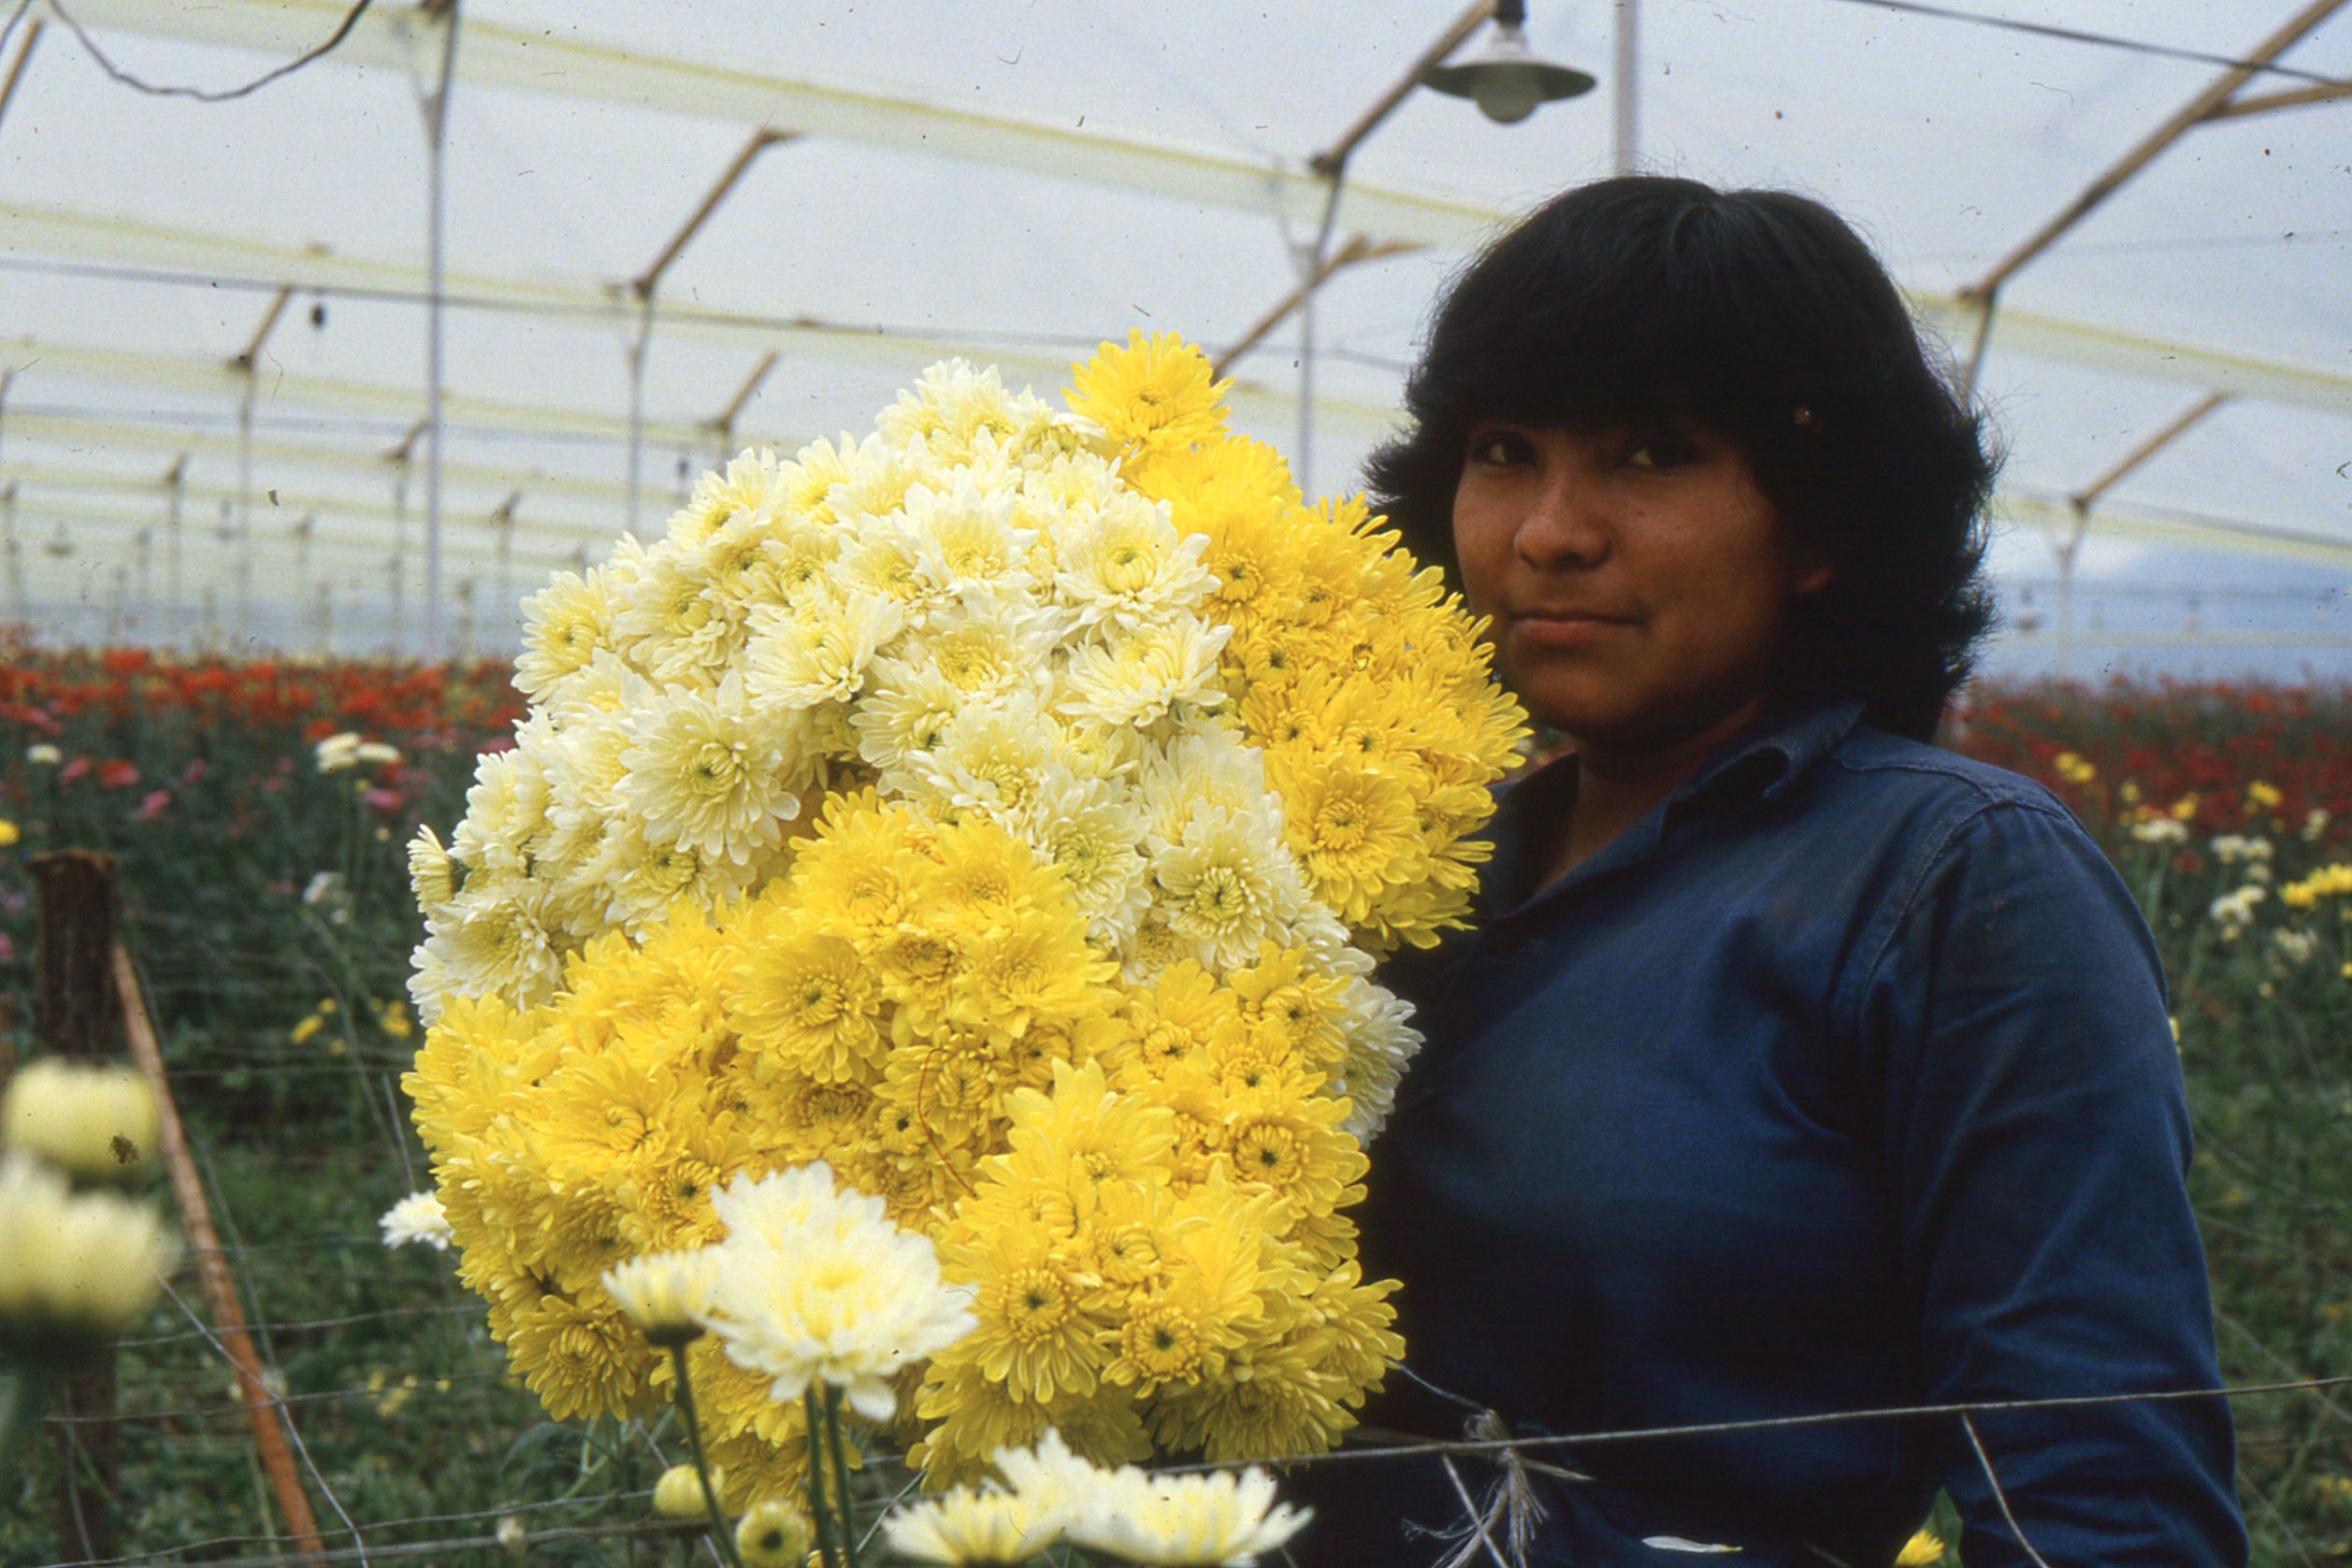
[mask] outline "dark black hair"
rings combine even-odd
[[[1366,469],[1371,494],[1418,554],[1453,569],[1450,510],[1473,424],[1484,419],[1596,428],[1688,419],[1736,441],[1784,525],[1836,563],[1830,586],[1796,600],[1775,683],[1779,696],[1835,695],[1864,700],[1869,721],[1897,733],[1930,737],[1951,693],[1966,679],[1993,612],[1983,577],[1984,514],[1998,464],[1981,420],[1930,359],[1897,292],[1869,246],[1829,209],[1802,195],[1769,190],[1720,191],[1691,180],[1625,176],[1560,194],[1491,245],[1458,277],[1440,304],[1405,395],[1410,428],[1375,452]]]

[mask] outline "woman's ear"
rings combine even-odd
[[[1837,563],[1824,541],[1800,537],[1792,543],[1790,560],[1790,582],[1792,594],[1800,597],[1817,594],[1828,587],[1837,576]]]

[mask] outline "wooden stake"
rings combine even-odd
[[[113,856],[89,851],[62,851],[30,856],[26,864],[36,885],[38,926],[36,1030],[44,1051],[85,1059],[108,1056],[113,1019],[113,987],[107,969],[115,933],[118,868]],[[62,1551],[81,1553],[80,1561],[98,1561],[115,1556],[109,1512],[117,1489],[119,1449],[114,1353],[109,1346],[93,1367],[57,1383],[52,1433],[62,1470],[55,1524]]]
[[[174,1192],[190,1254],[196,1263],[212,1320],[214,1340],[234,1364],[249,1426],[277,1506],[296,1549],[313,1564],[325,1561],[314,1516],[293,1462],[281,1422],[285,1413],[278,1394],[265,1382],[195,1165],[192,1158],[134,967],[125,950],[118,944],[111,949],[112,987],[117,997],[130,1055],[152,1090],[158,1107],[160,1154]]]

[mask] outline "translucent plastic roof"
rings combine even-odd
[[[1098,338],[1170,327],[1219,350],[1292,289],[1325,190],[1306,167],[1460,13],[1430,0],[1357,0],[1348,7],[981,1],[916,7],[740,1],[463,0],[446,167],[446,581],[473,598],[452,623],[487,647],[511,635],[512,600],[549,568],[628,525],[630,343],[643,318],[631,291],[758,130],[779,131],[659,279],[643,363],[641,528],[657,526],[681,482],[719,452],[718,419],[770,352],[778,356],[733,421],[733,440],[787,442],[857,427],[931,359],[961,352],[1046,389]],[[46,0],[32,0],[0,60],[3,76],[34,19],[47,24],[0,128],[0,485],[15,484],[16,610],[58,635],[164,639],[209,624],[292,645],[384,643],[396,531],[406,539],[405,635],[415,645],[425,487],[419,441],[402,492],[390,458],[424,411],[427,169],[420,95],[439,68],[440,31],[411,0],[378,0],[332,55],[233,103],[144,95],[108,79]],[[1339,489],[1389,423],[1430,299],[1471,245],[1543,194],[1614,167],[1616,27],[1634,10],[1638,166],[1817,194],[1856,222],[1964,356],[1975,324],[1960,295],[2223,72],[2277,32],[2293,0],[1951,0],[1970,21],[1861,0],[1533,0],[1532,44],[1602,79],[1600,90],[1503,128],[1460,101],[1415,91],[1353,156],[1334,234],[1415,247],[1337,273],[1313,308],[1312,482]],[[2008,668],[2051,658],[2057,554],[2079,493],[2213,391],[2229,396],[2102,493],[2091,509],[2071,622],[2077,674],[2112,663],[2352,672],[2352,647],[2330,619],[2352,561],[2351,97],[2198,124],[2003,286],[1981,376],[2011,450],[2000,567],[2013,612]],[[152,82],[230,87],[327,37],[344,0],[62,0],[119,66]],[[1293,318],[1237,366],[1239,422],[1298,452],[1301,327]],[[2352,10],[2320,22],[2238,92],[2241,99],[2352,79]],[[167,474],[180,455],[181,619],[169,620]],[[288,282],[296,286],[248,377],[233,366]],[[1984,20],[2091,29],[2137,45],[2067,40]],[[255,551],[241,592],[232,531],[242,496]]]

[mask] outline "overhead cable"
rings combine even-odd
[[[1984,14],[1912,0],[1836,0],[1843,4],[1972,24],[2143,54],[2286,77],[2321,86],[2343,87],[2350,82],[2288,66],[2058,25]]]
[[[209,90],[180,85],[150,83],[120,67],[108,56],[61,0],[44,0],[51,11],[70,30],[99,68],[116,82],[152,95],[183,97],[203,103],[221,103],[244,97],[322,59],[343,43],[374,0],[357,0],[325,41],[294,59],[234,89]]]

